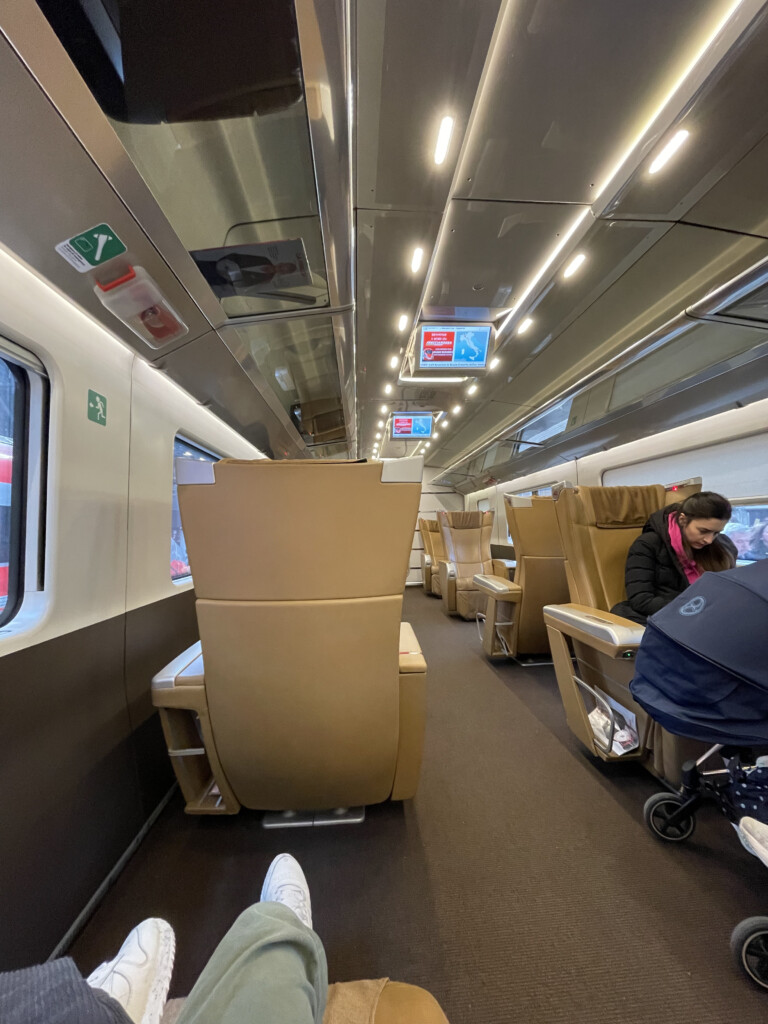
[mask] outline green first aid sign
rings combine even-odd
[[[97,423],[101,425],[106,425],[107,419],[107,400],[105,396],[99,394],[94,391],[89,389],[88,394],[88,403],[87,414],[90,421]]]
[[[55,249],[68,263],[81,273],[91,270],[126,252],[126,247],[115,231],[107,223],[102,223],[58,244]]]

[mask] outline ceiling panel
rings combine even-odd
[[[768,237],[768,204],[766,197],[768,178],[768,136],[764,138],[686,214],[686,219],[693,223]]]
[[[514,304],[529,281],[535,268],[542,262],[581,209],[565,204],[487,202],[455,200],[450,201],[441,235],[441,244],[430,272],[425,293],[425,303],[436,306],[487,306],[493,319]]]
[[[566,280],[559,272],[530,306],[523,305],[510,321],[508,329],[504,330],[496,351],[506,373],[519,373],[531,358],[548,344],[607,290],[672,227],[666,223],[597,220],[578,248],[586,258],[576,274]],[[520,326],[526,320],[532,321],[522,334],[517,333]]]
[[[645,0],[641,3],[618,3],[614,0],[591,0],[587,3],[565,3],[560,0],[525,0],[509,4],[468,145],[460,165],[455,195],[472,198],[590,203],[610,170],[647,122],[732,2],[728,0]]]
[[[502,363],[500,382],[494,389],[492,376],[482,382],[477,397],[491,400],[490,408],[496,408],[497,421],[489,424],[484,417],[474,417],[460,437],[466,441],[466,452],[487,441],[518,418],[504,406],[530,406],[536,410],[564,390],[680,313],[697,297],[701,297],[715,285],[735,276],[768,254],[767,240],[676,224],[576,320],[540,352],[518,373],[507,373],[506,362]]]
[[[606,214],[637,219],[656,217],[678,220],[684,218],[697,223],[711,223],[690,211],[690,207],[722,179],[715,190],[730,197],[738,208],[740,186],[753,184],[750,173],[742,174],[742,181],[722,177],[768,132],[768,108],[764,102],[768,90],[768,7],[753,23],[737,45],[709,78],[667,133],[670,138],[678,131],[689,131],[689,136],[667,165],[653,174],[649,173],[650,160],[660,149],[656,146],[607,208]],[[766,164],[763,157],[762,170],[764,184]],[[750,207],[748,195],[745,199],[744,206]]]
[[[358,0],[356,6],[357,50],[357,176],[356,206],[360,207],[442,211],[500,5],[500,0]],[[434,163],[434,149],[442,117],[454,117],[452,144],[442,165]]]

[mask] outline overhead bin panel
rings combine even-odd
[[[470,143],[460,163],[455,194],[463,198],[551,201],[591,204],[604,179],[656,111],[733,0],[647,0],[632,5],[611,0],[592,0],[586,17],[583,4],[543,0],[508,4],[475,119]]]
[[[319,315],[254,323],[220,328],[219,333],[232,354],[248,376],[262,393],[269,388],[288,419],[308,446],[342,443],[348,443],[337,353],[336,329],[344,328],[330,316]]]
[[[401,209],[442,212],[500,6],[500,0],[373,0],[358,0],[356,7],[357,77],[357,171],[356,206],[367,209]],[[435,164],[435,151],[443,117],[452,118],[450,137],[442,163]],[[396,68],[397,74],[384,73]]]
[[[3,140],[3,173],[0,177],[0,241],[107,328],[150,361],[164,350],[150,347],[104,308],[94,293],[94,278],[107,282],[125,273],[131,264],[142,267],[153,278],[161,292],[187,326],[188,334],[166,346],[168,350],[184,344],[209,330],[209,324],[54,107],[4,37],[0,36],[0,91],[10,100],[0,105],[0,136]],[[104,223],[125,246],[127,251],[89,272],[80,273],[55,250],[56,245]]]
[[[178,350],[162,357],[156,364],[182,387],[270,458],[294,458],[306,456],[306,449],[299,435],[279,405],[265,400],[215,332],[211,332]]]
[[[668,163],[654,173],[650,172],[658,147],[652,151],[616,196],[605,212],[611,216],[638,219],[657,217],[748,231],[766,217],[764,190],[766,165],[764,143],[760,180],[763,190],[758,210],[753,198],[758,177],[756,154],[748,153],[768,130],[768,111],[764,102],[768,87],[768,8],[764,8],[669,129],[669,138],[679,131],[688,131],[688,137]],[[731,171],[743,156],[748,165],[737,174]],[[748,192],[741,197],[745,184]]]
[[[42,8],[183,245],[229,317],[326,306],[329,296],[294,7],[283,0],[264,0],[256,6],[246,0],[224,0],[216,4],[190,4],[183,0],[134,0],[117,2],[111,19],[92,16],[97,7],[58,0],[38,0]]]

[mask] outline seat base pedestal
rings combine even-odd
[[[327,811],[304,813],[291,811],[277,812],[268,812],[263,816],[262,825],[265,829],[276,829],[351,824],[361,824],[365,819],[365,806],[349,808],[339,808]]]

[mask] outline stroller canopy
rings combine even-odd
[[[650,618],[637,655],[636,674],[629,688],[638,703],[658,722],[671,733],[707,742],[739,745],[768,744],[768,560],[718,573],[706,573],[681,595]]]

